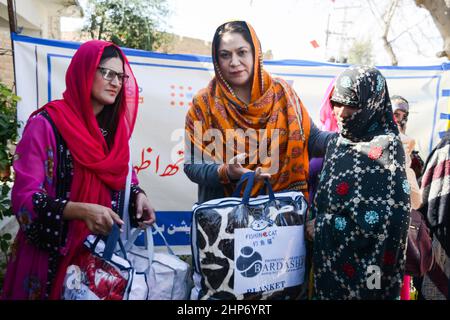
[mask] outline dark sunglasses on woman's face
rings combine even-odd
[[[119,73],[113,70],[106,68],[102,67],[98,67],[101,73],[103,78],[108,81],[113,81],[113,79],[117,76],[119,83],[123,83],[125,80],[126,82],[129,77],[129,76],[122,73]]]

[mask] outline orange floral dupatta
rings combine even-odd
[[[259,41],[252,27],[247,24],[251,34],[254,50],[254,71],[250,103],[246,106],[234,93],[232,89],[222,76],[216,57],[213,44],[213,61],[216,75],[209,84],[207,88],[200,90],[193,100],[193,104],[187,114],[186,119],[186,134],[193,148],[200,152],[204,161],[207,157],[216,163],[227,163],[232,156],[242,152],[243,148],[249,156],[243,166],[254,171],[258,166],[262,166],[263,171],[271,174],[271,183],[275,191],[290,189],[301,191],[307,196],[308,158],[307,143],[310,132],[310,118],[302,103],[294,91],[284,80],[271,77],[262,67],[262,55]],[[254,136],[258,152],[252,152],[249,136]],[[268,157],[261,156],[260,148],[268,148]],[[232,185],[224,185],[225,192],[228,196],[232,190]],[[261,182],[254,187],[253,196],[261,186]],[[231,156],[226,155],[231,150]]]

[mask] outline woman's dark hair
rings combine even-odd
[[[403,97],[398,95],[394,95],[390,97],[390,99],[391,101],[396,100],[401,100],[405,102],[405,103],[409,105],[408,101]]]
[[[218,61],[218,52],[220,41],[225,33],[238,33],[242,35],[245,40],[251,45],[253,51],[253,55],[255,54],[255,50],[250,31],[247,25],[244,21],[234,21],[228,22],[223,24],[217,28],[213,38],[213,53],[215,61]]]
[[[110,105],[106,105],[103,109],[97,116],[97,120],[99,127],[103,129],[105,133],[104,137],[109,149],[111,149],[114,139],[118,123],[119,108],[121,104],[123,94],[124,86],[123,82],[121,89],[114,103]],[[124,64],[124,60],[121,53],[115,46],[111,45],[104,48],[103,54],[102,54],[99,65],[103,62],[111,58],[119,58]]]

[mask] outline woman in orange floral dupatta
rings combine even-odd
[[[257,182],[253,191],[253,196],[261,186],[263,178],[269,177],[274,191],[289,190],[302,191],[308,199],[307,183],[309,156],[323,156],[328,142],[333,134],[321,131],[315,126],[298,96],[286,81],[273,77],[263,69],[261,46],[253,28],[245,21],[232,21],[219,26],[215,33],[212,45],[212,56],[215,72],[215,76],[206,88],[199,91],[193,99],[193,104],[186,116],[186,132],[187,150],[184,171],[191,180],[199,185],[198,197],[200,202],[231,195],[234,185],[245,172],[256,170]],[[245,157],[238,156],[245,153]]]

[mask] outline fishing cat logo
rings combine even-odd
[[[271,211],[270,213],[271,208],[258,208],[260,207],[253,208],[249,207],[251,208],[248,208],[248,214],[254,217],[256,219],[250,224],[250,228],[255,231],[260,231],[272,226],[274,222],[269,217],[271,213]]]
[[[260,231],[272,225],[271,221],[266,221],[268,220],[259,219],[261,220],[255,220],[251,223],[250,228],[255,231]]]
[[[247,246],[241,249],[241,254],[236,261],[236,267],[238,271],[240,271],[241,275],[245,277],[250,278],[255,276],[261,272],[262,266],[262,259],[261,255],[257,252],[252,249],[254,248]]]

